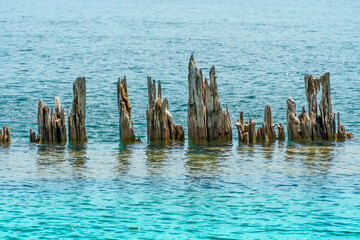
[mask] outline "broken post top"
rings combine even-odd
[[[118,110],[122,109],[122,111],[127,112],[130,118],[131,118],[131,107],[128,95],[127,82],[126,77],[125,75],[123,79],[119,78],[118,79],[117,87],[118,105]]]
[[[188,74],[189,94],[189,104],[196,104],[194,103],[200,104],[200,101],[202,101],[202,83],[203,85],[202,77],[202,73],[201,68],[199,72],[193,55],[193,53],[190,58],[190,63],[189,61],[188,69],[189,73]]]
[[[148,83],[148,95],[149,105],[153,104],[154,103],[159,99],[160,100],[162,100],[161,85],[160,81],[158,81],[158,87],[156,91],[156,83],[155,79],[152,79],[151,76],[149,76],[147,77]]]
[[[203,81],[203,77],[201,69],[198,70],[193,54],[191,55],[188,67],[189,100],[188,103],[188,133],[190,141],[220,140],[224,140],[228,141],[232,139],[232,130],[230,116],[228,110],[224,111],[222,110],[218,92],[218,88],[216,78],[215,66],[212,66],[209,72],[210,84],[207,78]]]
[[[86,115],[86,78],[84,77],[78,77],[74,83],[73,84],[73,93],[74,97],[73,99],[72,110],[71,114],[77,114],[83,118],[85,119]]]

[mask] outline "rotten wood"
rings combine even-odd
[[[136,138],[135,131],[134,133],[133,123],[131,120],[131,107],[128,95],[126,76],[125,75],[123,79],[118,78],[117,89],[118,106],[119,116],[119,128],[120,140],[124,142],[131,142],[140,141],[140,139]]]
[[[209,74],[210,84],[207,79],[203,80],[202,71],[198,69],[193,55],[191,55],[188,68],[189,73],[188,76],[189,91],[188,114],[188,135],[190,141],[205,141],[216,140],[231,141],[232,137],[232,129],[230,115],[226,106],[226,111],[223,111],[220,103],[216,78],[215,67],[211,67]]]
[[[73,84],[73,97],[72,110],[70,115],[68,109],[68,118],[69,138],[69,142],[87,142],[86,119],[86,77],[78,77]]]
[[[147,111],[147,136],[149,141],[172,141],[176,140],[183,141],[185,136],[183,126],[174,124],[172,116],[169,111],[169,104],[167,99],[162,100],[161,84],[159,80],[158,85],[158,89],[156,89],[156,84],[155,80],[148,76],[148,95],[149,103]]]

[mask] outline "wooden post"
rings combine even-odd
[[[158,90],[156,94],[156,85],[155,80],[148,76],[148,91],[149,105],[147,111],[147,136],[149,141],[161,141],[178,140],[183,141],[185,137],[183,127],[180,125],[175,125],[173,122],[172,116],[169,111],[169,104],[166,98],[162,102],[161,84],[159,80],[158,85]]]
[[[321,124],[319,121],[317,109],[318,109],[317,102],[317,92],[320,88],[320,83],[319,78],[315,77],[314,78],[311,74],[307,74],[304,76],[305,88],[305,92],[308,104],[308,108],[310,120],[311,128],[311,136],[313,140],[316,139],[320,139],[322,138],[322,134],[320,128]]]
[[[55,100],[55,114],[52,107],[49,119],[49,106],[44,106],[42,100],[39,100],[38,105],[38,129],[39,135],[36,137],[36,133],[30,130],[30,142],[43,143],[66,143],[66,132],[65,113],[64,109],[60,103],[60,99],[56,97]]]
[[[202,70],[198,71],[195,60],[192,54],[190,60],[188,67],[189,74],[188,75],[189,92],[188,111],[188,136],[190,141],[203,141],[207,140],[206,115],[206,108],[203,102],[203,89]]]
[[[330,81],[329,74],[328,72],[319,77],[322,89],[322,95],[321,100],[319,105],[320,113],[323,129],[322,134],[323,132],[323,138],[327,140],[335,140],[336,135],[335,114],[332,113],[331,93],[330,86]]]
[[[291,140],[311,140],[311,127],[310,118],[306,111],[304,107],[302,109],[302,113],[298,116],[296,116],[296,105],[295,101],[291,98],[290,98],[286,101],[287,103],[287,122],[288,138]]]
[[[216,79],[215,67],[212,66],[209,73],[210,85],[206,77],[204,81],[203,80],[202,71],[197,69],[196,63],[192,54],[191,56],[188,68],[189,73],[188,76],[189,91],[188,114],[188,130],[189,140],[192,141],[220,140],[231,141],[232,137],[232,129],[230,115],[226,107],[226,112],[222,110],[218,94],[218,89]]]
[[[131,142],[140,141],[140,139],[137,139],[135,134],[134,132],[133,123],[131,120],[131,107],[128,96],[127,84],[126,80],[126,76],[125,75],[123,79],[118,78],[117,89],[118,104],[119,118],[119,126],[120,140],[124,142]]]
[[[11,134],[9,128],[5,125],[4,124],[3,129],[0,129],[0,143],[10,143],[11,141]]]
[[[243,111],[241,111],[239,117],[240,115],[239,119],[236,120],[235,125],[237,127],[238,133],[238,137],[239,141],[244,142],[248,141],[247,140],[246,138],[246,140],[244,139],[245,135],[244,124],[244,115]]]
[[[255,118],[250,118],[249,125],[248,133],[249,143],[257,142],[256,141],[256,137],[257,133],[256,128],[256,123],[254,119]]]
[[[291,98],[290,98],[286,101],[287,105],[287,126],[288,138],[291,140],[296,140],[301,139],[300,134],[300,121],[298,117],[296,115],[296,105],[295,101]]]
[[[276,139],[275,125],[274,125],[271,108],[270,105],[266,105],[265,107],[264,116],[264,121],[261,128],[260,126],[257,131],[257,141],[271,141]]]
[[[69,138],[69,142],[87,142],[86,121],[86,77],[78,77],[73,84],[73,95],[74,95],[71,114],[68,113],[68,118]]]
[[[338,121],[337,126],[338,131],[337,136],[337,140],[340,141],[344,141],[346,138],[346,134],[344,125],[341,125],[340,120],[340,115],[338,111],[337,116]]]
[[[280,140],[285,140],[285,131],[284,127],[282,123],[278,123],[280,124],[277,124],[278,131],[278,135],[277,139]]]
[[[307,114],[304,108],[302,112],[299,116],[300,120],[302,117],[304,123],[300,127],[300,133],[302,136],[301,138],[309,139],[310,138],[314,140],[318,139],[331,140],[341,140],[345,139],[345,127],[340,124],[340,116],[338,113],[338,123],[336,126],[336,115],[332,111],[331,95],[330,80],[330,74],[327,72],[323,74],[318,78],[308,74],[304,75],[305,91],[308,104],[308,108],[309,114]],[[317,105],[317,93],[320,89],[321,86],[322,92],[321,100],[319,105]],[[292,140],[297,139],[290,136],[288,137]],[[317,109],[321,110],[319,116]],[[336,134],[336,127],[339,130]]]

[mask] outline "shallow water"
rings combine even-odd
[[[347,131],[359,136],[360,66],[360,1],[196,1],[159,1],[155,3],[148,1],[16,1],[0,3],[0,125],[7,124],[12,132],[12,144],[0,146],[0,238],[96,238],[171,239],[306,238],[360,238],[360,143],[358,138],[345,143],[320,143],[302,144],[285,141],[266,144],[242,145],[238,143],[237,132],[233,129],[234,141],[229,144],[212,143],[199,146],[187,142],[164,145],[148,144],[146,138],[147,74],[161,81],[164,97],[169,98],[170,110],[176,122],[187,128],[187,65],[192,52],[198,64],[206,74],[212,65],[216,66],[220,98],[223,106],[228,105],[234,123],[240,111],[244,110],[246,119],[253,116],[260,127],[265,104],[272,105],[275,122],[286,122],[286,99],[293,96],[299,108],[306,104],[303,76],[307,71],[317,76],[326,71],[330,71],[333,111],[340,112]],[[58,96],[64,105],[72,105],[72,82],[80,75],[87,76],[87,127],[89,142],[84,145],[29,145],[29,128],[37,129],[36,116],[37,102],[40,98],[53,107],[53,97]],[[127,75],[135,131],[142,139],[141,143],[126,145],[119,143],[116,85],[117,77]]]

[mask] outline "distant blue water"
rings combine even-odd
[[[335,1],[176,1],[14,1],[0,1],[0,125],[8,125],[12,133],[11,146],[0,146],[0,239],[74,239],[78,238],[139,239],[350,239],[360,238],[360,112],[360,2],[355,0]],[[343,125],[357,138],[345,143],[323,143],[301,144],[286,141],[269,144],[242,145],[238,143],[237,132],[233,129],[234,141],[228,145],[210,144],[198,147],[188,142],[164,146],[148,144],[146,137],[147,74],[162,82],[163,96],[168,98],[173,119],[187,129],[187,64],[192,53],[205,76],[213,64],[216,68],[221,104],[228,105],[233,124],[242,109],[247,119],[254,117],[259,127],[263,120],[264,105],[271,104],[275,122],[286,124],[286,98],[293,97],[297,103],[298,111],[306,104],[303,79],[304,74],[309,72],[317,76],[326,71],[330,71],[333,111],[341,113]],[[37,101],[41,99],[52,107],[56,96],[60,97],[63,105],[71,107],[73,82],[77,76],[87,76],[87,127],[89,142],[86,146],[29,144],[29,129],[37,129]],[[127,76],[135,131],[143,142],[124,146],[119,143],[116,85],[117,77]]]

